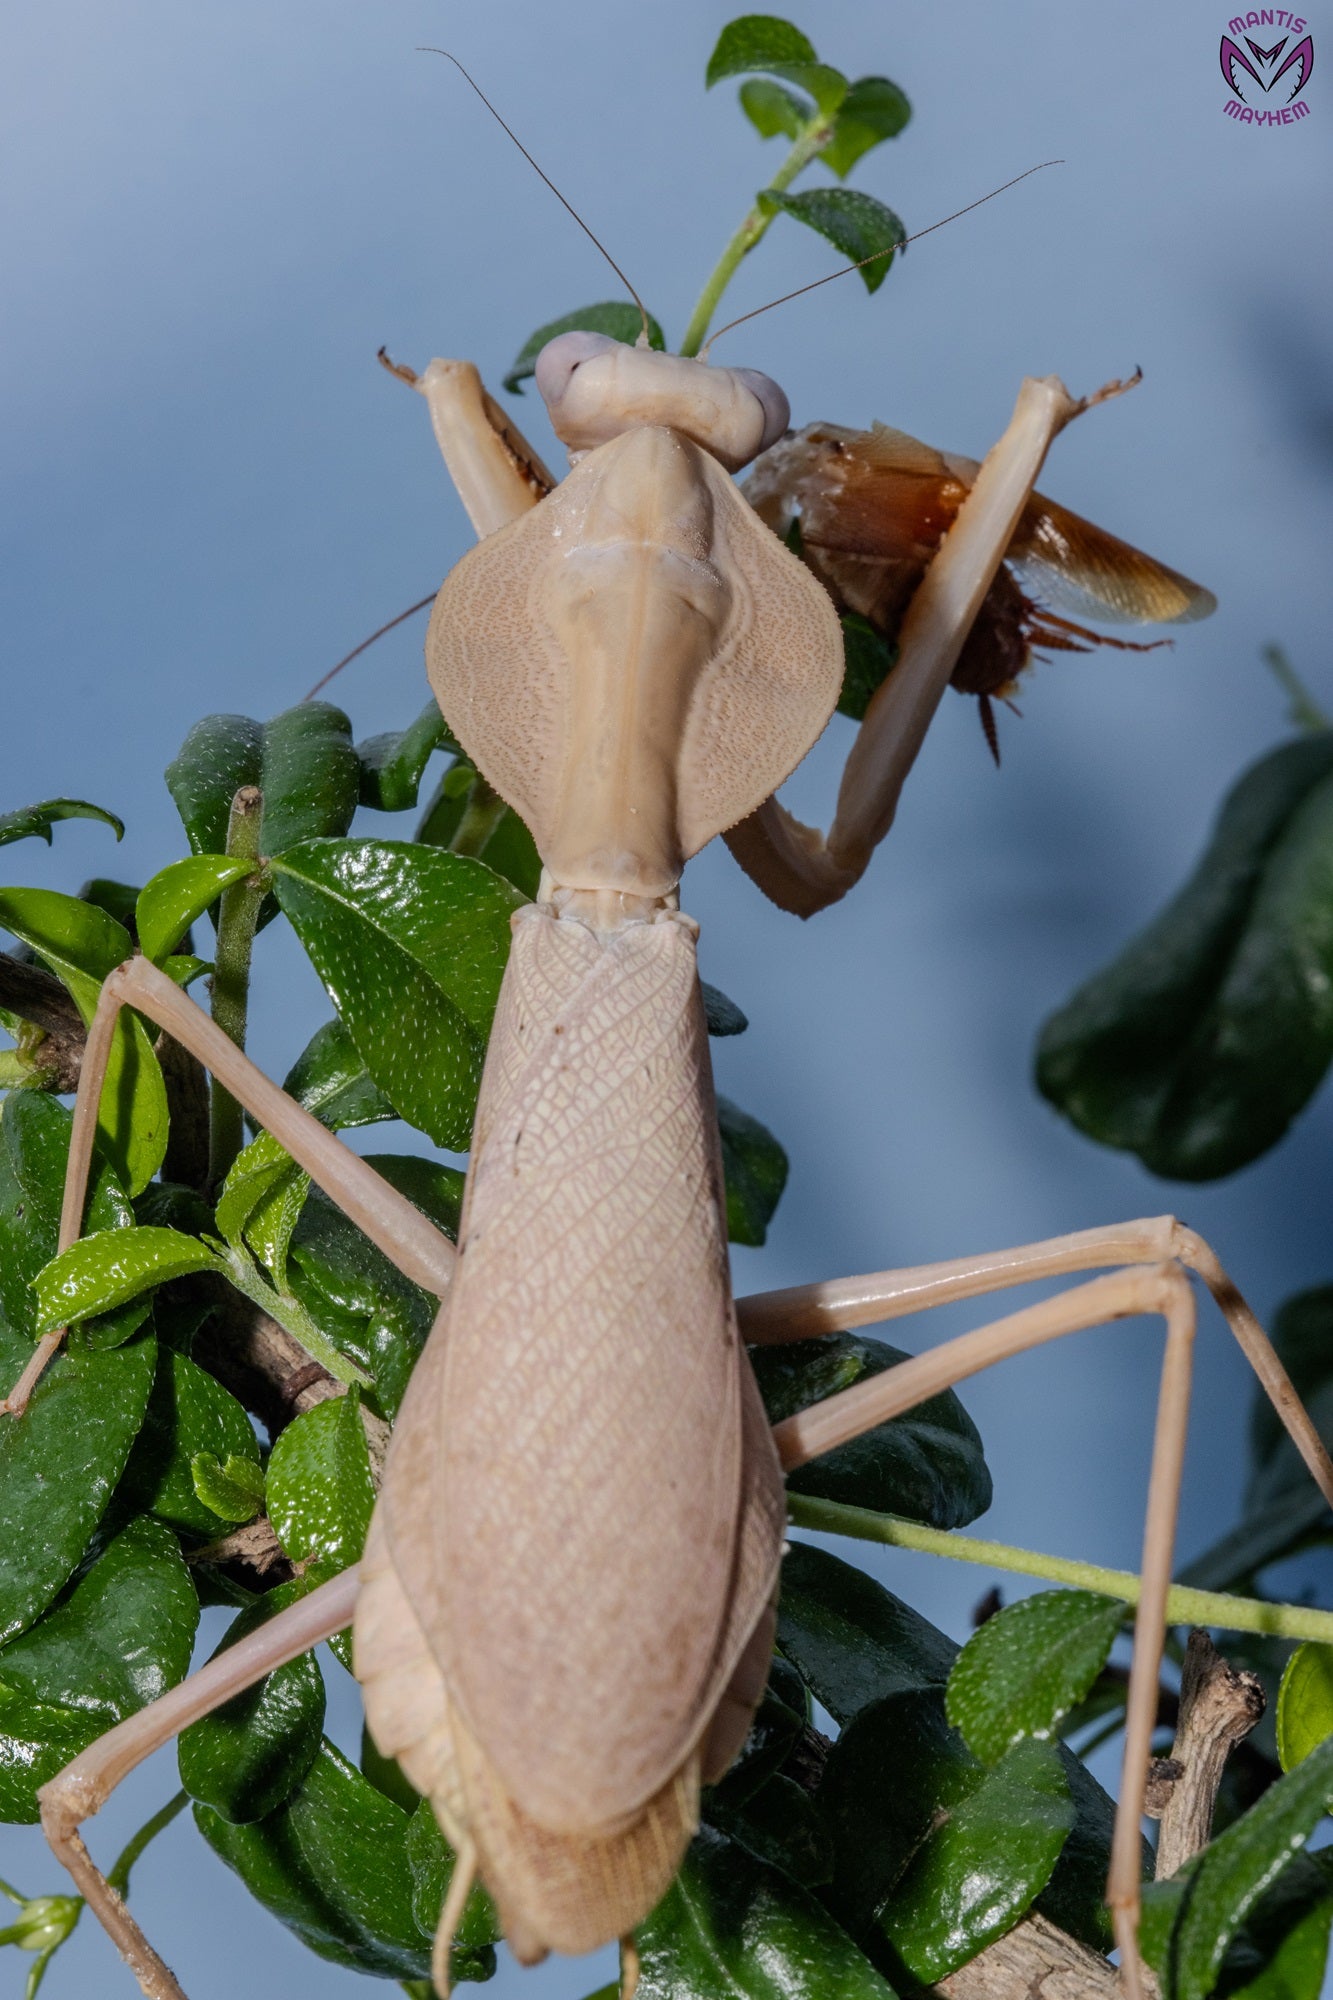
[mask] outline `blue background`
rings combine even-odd
[[[1144,387],[1076,425],[1056,446],[1044,483],[1052,494],[1217,589],[1221,610],[1168,653],[1057,661],[1031,677],[1020,723],[1001,710],[1004,771],[992,770],[971,705],[948,695],[887,844],[855,897],[804,927],[765,904],[719,847],[689,869],[684,902],[703,923],[702,968],[749,1011],[751,1032],[717,1049],[719,1082],[789,1145],[793,1176],[768,1249],[736,1256],[739,1291],[990,1247],[1180,1205],[1261,1309],[1333,1273],[1328,1219],[1330,1104],[1324,1092],[1277,1154],[1219,1187],[1177,1190],[1077,1137],[1032,1092],[1028,1065],[1039,1022],[1179,884],[1227,784],[1287,727],[1259,648],[1277,640],[1326,702],[1333,452],[1328,69],[1316,70],[1300,126],[1259,131],[1228,120],[1216,52],[1226,13],[1210,6],[823,0],[801,20],[831,62],[896,78],[914,101],[913,124],[856,176],[918,229],[1041,159],[1066,162],[913,249],[873,300],[853,277],[743,329],[718,357],[767,369],[786,385],[797,420],[889,421],[944,447],[980,455],[1002,428],[1023,374],[1057,371],[1079,392],[1142,364]],[[84,794],[126,815],[125,846],[81,824],[5,857],[7,877],[71,888],[93,872],[139,880],[181,849],[160,774],[191,722],[212,708],[275,713],[369,629],[430,589],[470,541],[418,403],[374,366],[377,345],[418,366],[436,352],[475,358],[493,386],[533,325],[617,289],[609,273],[448,67],[413,47],[446,41],[470,66],[677,337],[706,269],[780,152],[760,145],[725,86],[705,97],[701,70],[729,5],[349,4],[51,0],[6,17],[0,74],[5,802]],[[1159,1333],[1139,1323],[1077,1338],[967,1388],[998,1478],[985,1533],[1135,1566]],[[259,1912],[191,1832],[166,1838],[139,1867],[134,1904],[195,1999],[352,1993],[354,1976],[320,1964]],[[1242,1362],[1206,1312],[1180,1548],[1188,1557],[1236,1516],[1248,1394]],[[259,945],[253,1052],[280,1076],[326,1009],[295,945],[274,926]],[[406,723],[424,699],[418,626],[361,660],[336,689],[362,733]],[[905,1554],[868,1559],[894,1587],[959,1636],[987,1575]],[[740,276],[733,313],[833,267],[822,241],[784,221]],[[88,1921],[49,1973],[50,1998],[132,1989]],[[161,1758],[108,1808],[92,1837],[103,1857],[175,1786]],[[797,811],[825,819],[852,727],[838,719],[788,793]],[[610,1975],[604,1963],[502,1971],[495,1994],[579,1995]],[[61,1884],[35,1832],[1,1831],[0,1868],[32,1894]],[[350,1683],[327,1667],[343,1737],[355,1728]],[[926,1342],[979,1319],[973,1307],[909,1332]],[[19,1992],[26,1962],[5,1953],[0,1992]],[[517,414],[554,455],[532,397]]]

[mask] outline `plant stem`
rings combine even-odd
[[[353,1362],[339,1352],[319,1329],[301,1302],[292,1294],[278,1291],[260,1272],[244,1251],[213,1245],[218,1253],[218,1264],[231,1284],[294,1338],[306,1353],[335,1379],[347,1385],[371,1386],[371,1378]]]
[[[1025,1574],[1119,1598],[1132,1607],[1138,1603],[1142,1581],[1136,1574],[931,1528],[896,1517],[807,1496],[788,1494],[788,1514],[794,1525],[939,1555],[985,1567]],[[1170,1625],[1198,1625],[1333,1645],[1333,1613],[1305,1606],[1269,1602],[1178,1586],[1168,1596],[1167,1620]]]
[[[182,1789],[144,1824],[132,1837],[116,1860],[107,1877],[108,1884],[124,1897],[127,1893],[130,1872],[151,1841],[173,1821],[187,1804],[187,1795]]]
[[[775,216],[764,213],[759,197],[727,244],[703,288],[690,319],[679,350],[682,356],[695,356],[699,352],[720,299],[744,257],[759,243]],[[819,111],[800,129],[785,160],[763,192],[783,193],[828,140],[832,130],[832,119]]]
[[[449,843],[449,852],[479,859],[506,810],[505,803],[478,772],[470,790],[462,816]]]
[[[233,885],[221,897],[212,990],[212,1018],[238,1048],[245,1048],[251,953],[259,913],[268,885],[252,875]],[[214,1189],[220,1188],[244,1141],[243,1111],[239,1103],[214,1077],[210,1081],[209,1146],[209,1184]],[[263,796],[258,787],[243,786],[234,794],[230,815],[226,851],[229,856],[259,862]]]
[[[1289,704],[1289,718],[1293,725],[1307,733],[1317,733],[1328,730],[1333,724],[1312,696],[1288,658],[1284,649],[1275,643],[1262,647],[1262,658],[1287,695]]]

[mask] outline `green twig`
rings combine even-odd
[[[1268,644],[1261,649],[1262,658],[1289,698],[1288,715],[1293,725],[1307,733],[1327,731],[1333,724],[1315,700],[1290,662],[1284,649],[1276,644]]]
[[[151,1817],[129,1840],[107,1875],[108,1884],[123,1898],[127,1895],[130,1872],[146,1848],[179,1814],[188,1802],[186,1791],[181,1790]]]
[[[682,356],[696,356],[702,346],[719,301],[743,259],[764,236],[778,211],[765,213],[759,197],[727,244],[706,282],[693,311],[679,349]],[[799,131],[785,160],[763,192],[781,194],[813,159],[832,135],[833,117],[818,111]]]
[[[291,1334],[309,1356],[337,1380],[347,1385],[371,1386],[371,1377],[336,1349],[318,1327],[302,1303],[293,1295],[276,1289],[243,1251],[228,1248],[208,1238],[217,1255],[218,1264],[231,1284],[262,1311]]]
[[[1138,1574],[1062,1558],[1001,1543],[930,1528],[893,1516],[802,1495],[788,1494],[788,1514],[794,1525],[933,1554],[985,1567],[1024,1574],[1122,1599],[1128,1605],[1137,1605],[1142,1585]],[[1295,1640],[1333,1644],[1333,1613],[1306,1606],[1270,1602],[1177,1586],[1168,1593],[1167,1623],[1246,1631]]]
[[[251,957],[258,916],[269,885],[253,875],[231,886],[221,897],[212,990],[212,1018],[238,1048],[245,1048]],[[211,1188],[219,1189],[244,1143],[243,1110],[239,1103],[213,1076],[210,1091],[209,1144],[209,1179]],[[233,797],[225,852],[230,856],[258,863],[263,810],[263,795],[257,787],[243,786]]]

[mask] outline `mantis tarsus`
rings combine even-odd
[[[690,923],[676,897],[683,862],[716,834],[749,822],[755,872],[794,907],[816,907],[854,882],[891,821],[899,789],[1030,496],[1051,438],[1085,407],[1052,378],[1024,383],[1011,424],[978,475],[904,619],[899,663],[866,713],[827,841],[767,803],[828,722],[842,680],[842,641],[828,593],[743,503],[729,478],[786,430],[786,398],[767,379],[573,333],[543,351],[537,382],[576,465],[557,488],[463,363],[437,361],[417,380],[480,541],[442,588],[427,645],[432,681],[453,730],[488,781],[529,823],[546,867],[538,902],[520,914],[483,1080],[459,1250],[261,1075],[162,973],[135,959],[106,979],[80,1085],[60,1244],[78,1236],[106,1049],[118,1008],[129,1003],[194,1051],[391,1258],[444,1301],[397,1427],[364,1560],[79,1756],[42,1794],[46,1832],[153,2000],[183,1991],[93,1866],[77,1830],[127,1771],[185,1724],[351,1620],[372,1734],[429,1796],[460,1856],[436,1941],[436,1985],[446,1990],[450,1936],[475,1873],[483,1878],[520,1959],[626,1940],[669,1883],[696,1821],[699,1789],[737,1752],[766,1677],[783,1533],[781,1474],[1011,1353],[1137,1312],[1160,1313],[1167,1332],[1110,1895],[1130,1986],[1137,1986],[1138,1838],[1170,1570],[1195,1317],[1189,1270],[1208,1285],[1331,1503],[1333,1467],[1260,1328],[1206,1245],[1166,1217],[941,1264],[730,1301],[710,1073]],[[767,1431],[742,1345],[845,1329],[1024,1281],[1103,1267],[1110,1272],[987,1325]],[[20,1415],[32,1370],[9,1404]]]

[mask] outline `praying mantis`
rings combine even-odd
[[[538,903],[521,914],[487,1064],[459,1251],[255,1071],[166,980],[141,960],[110,976],[89,1042],[71,1157],[61,1245],[78,1235],[104,1056],[117,1010],[128,1003],[194,1050],[403,1270],[443,1300],[400,1423],[364,1561],[86,1752],[43,1795],[47,1831],[150,1996],[182,1991],[94,1870],[76,1829],[126,1771],[189,1720],[353,1618],[371,1730],[429,1795],[460,1856],[435,1955],[443,1992],[450,1934],[475,1872],[490,1886],[521,1959],[628,1937],[674,1873],[706,1783],[738,1749],[767,1671],[782,1535],[780,1475],[1011,1352],[1137,1311],[1161,1315],[1167,1340],[1111,1895],[1129,1981],[1136,1977],[1137,1842],[1182,1448],[1194,1313],[1187,1269],[1211,1289],[1330,1501],[1333,1469],[1257,1324],[1204,1243],[1166,1217],[1019,1249],[729,1301],[710,1084],[689,921],[677,907],[680,868],[705,840],[745,822],[764,847],[766,882],[810,903],[845,891],[889,826],[899,790],[1057,432],[1087,407],[1052,380],[1025,383],[1011,425],[979,473],[907,614],[898,665],[865,719],[828,839],[808,839],[767,802],[828,721],[841,678],[841,642],[826,593],[738,500],[729,475],[782,436],[786,401],[767,379],[572,335],[544,352],[538,382],[575,469],[536,505],[544,471],[464,363],[436,362],[419,377],[446,458],[481,540],[441,591],[428,645],[432,681],[459,739],[531,826],[547,869]],[[985,1327],[780,1425],[770,1442],[740,1344],[799,1339],[1044,1277],[1101,1267],[1112,1273]]]

